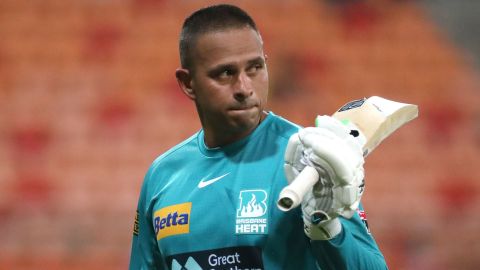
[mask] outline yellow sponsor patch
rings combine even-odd
[[[137,236],[139,235],[139,212],[137,209],[135,217],[133,230],[133,234]]]
[[[157,240],[170,236],[175,235],[189,233],[190,216],[191,208],[191,201],[186,203],[179,204],[168,206],[156,211],[154,214],[154,226]]]

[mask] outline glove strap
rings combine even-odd
[[[333,238],[339,234],[342,230],[342,226],[340,222],[339,218],[335,218],[331,219],[327,214],[322,211],[316,211],[308,218],[304,216],[304,230],[306,235],[312,240],[329,240]]]

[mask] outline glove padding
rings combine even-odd
[[[311,191],[307,193],[302,202],[302,209],[305,228],[305,233],[313,240],[324,240],[332,238],[341,232],[341,225],[337,217],[342,216],[350,219],[359,205],[364,186],[363,182],[364,176],[362,146],[365,142],[365,138],[358,132],[353,132],[357,137],[352,136],[352,129],[358,129],[351,123],[348,127],[330,116],[322,116],[317,118],[317,127],[311,127],[305,128],[292,135],[288,143],[285,155],[285,163],[284,167],[287,179],[290,184],[307,165],[316,169],[319,174],[320,178]]]

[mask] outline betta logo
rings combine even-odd
[[[154,227],[157,238],[159,240],[165,237],[174,235],[181,234],[189,233],[189,223],[191,208],[191,202],[186,203],[173,205],[163,208],[159,210],[154,213]]]
[[[240,191],[239,198],[239,205],[237,209],[237,215],[235,231],[238,234],[267,234],[267,192],[264,190],[244,190]]]

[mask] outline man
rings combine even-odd
[[[180,37],[180,57],[182,67],[175,72],[182,91],[195,103],[202,126],[201,130],[188,139],[168,151],[155,160],[146,175],[139,200],[133,238],[130,269],[371,269],[386,269],[386,264],[381,253],[356,210],[363,190],[363,159],[360,147],[345,126],[326,116],[320,125],[325,127],[302,129],[271,112],[265,112],[268,89],[268,75],[262,39],[253,20],[241,9],[228,5],[217,5],[198,10],[185,20]],[[306,197],[301,208],[284,213],[275,206],[279,193],[306,165],[313,166],[323,178]],[[338,144],[354,175],[345,180],[336,175],[316,151],[317,141]],[[336,181],[345,181],[345,185],[336,186]]]

